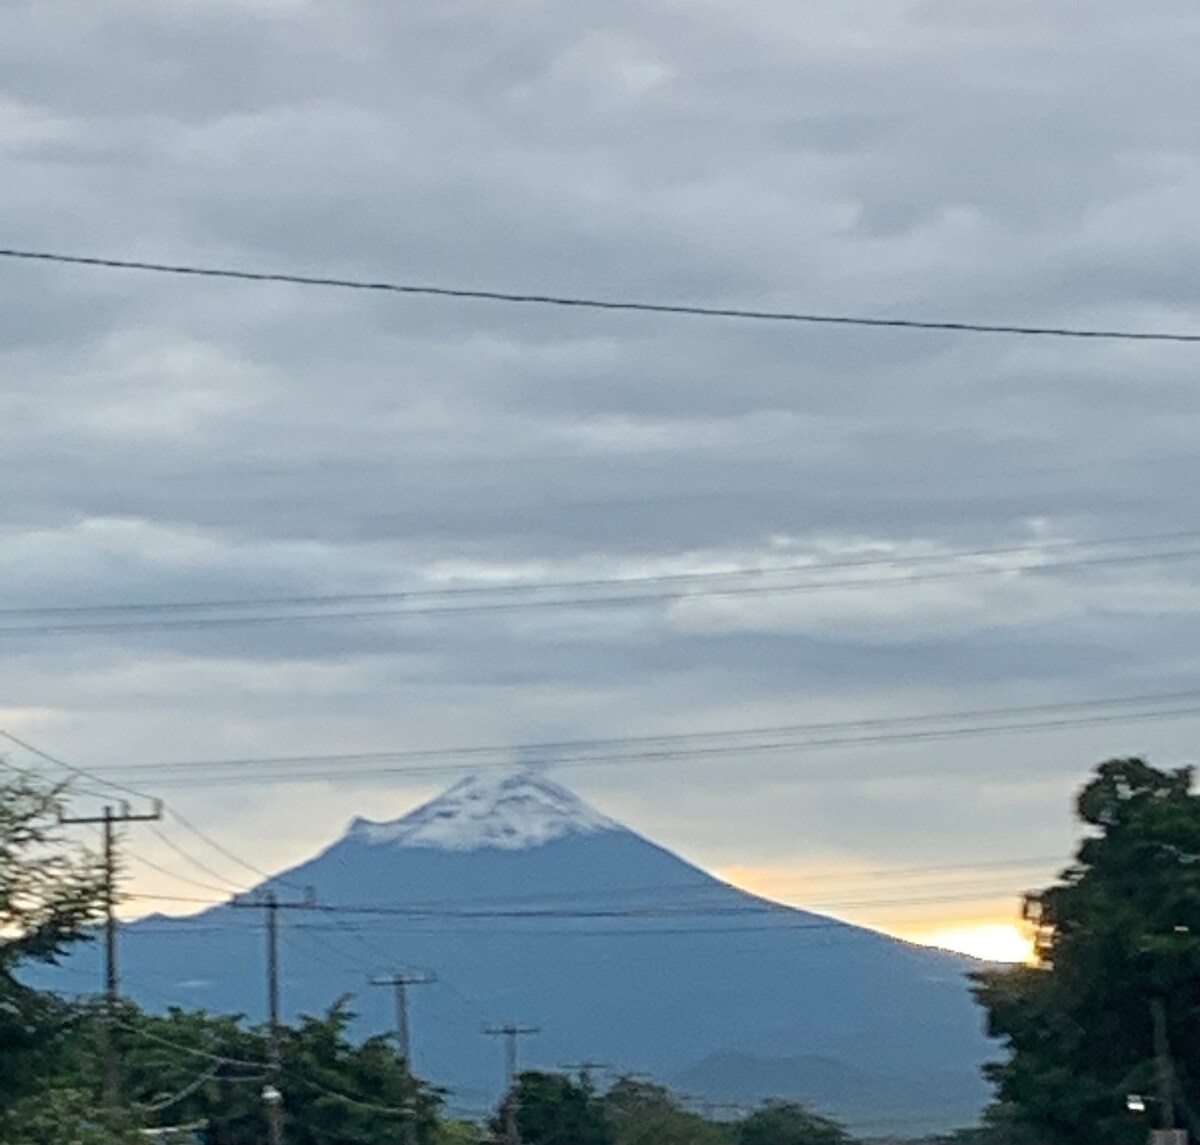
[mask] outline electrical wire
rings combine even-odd
[[[177,808],[165,803],[163,805],[169,816],[187,831],[226,858],[264,880],[293,889],[305,890],[305,888],[294,882],[284,879],[278,875],[267,872],[243,859],[189,821]]]
[[[565,768],[707,758],[788,750],[802,751],[867,744],[904,743],[1181,718],[1200,715],[1200,690],[1019,707],[980,709],[913,716],[645,736],[490,746],[292,756],[176,761],[122,765],[115,769],[119,775],[152,776],[157,786],[204,786],[214,783],[250,783],[375,777],[396,774],[419,776],[509,767],[518,751],[545,758],[555,766]],[[375,766],[393,760],[394,766]]]
[[[47,779],[44,773],[9,763],[5,757],[0,756],[0,769],[16,777],[23,782],[44,785]],[[70,787],[70,793],[85,795],[96,798],[105,798],[105,793],[72,783]],[[63,794],[67,794],[63,789],[63,784],[60,780],[55,786]]]
[[[174,1094],[151,1103],[139,1102],[137,1107],[144,1113],[153,1114],[160,1112],[177,1104],[193,1094],[208,1082],[216,1078],[221,1068],[219,1064],[215,1064],[207,1070]]]
[[[201,265],[100,257],[18,248],[1,248],[0,257],[14,260],[214,279],[272,283],[463,300],[486,301],[574,309],[646,313],[664,315],[907,330],[1065,338],[1184,343],[1200,343],[1200,334],[1163,331],[1143,331],[920,319],[837,315],[821,313],[722,307],[443,286],[247,270]]]
[[[717,917],[729,915],[778,915],[794,909],[822,909],[923,905],[935,903],[975,901],[993,894],[1000,895],[1008,893],[989,884],[984,888],[947,894],[827,901],[819,899],[807,900],[802,908],[798,908],[768,900],[736,906],[681,904],[669,904],[651,908],[506,909],[473,910],[368,904],[316,904],[305,909],[331,916],[397,917],[427,921],[432,919],[452,921],[575,919],[597,921],[616,919],[647,919],[689,917]],[[209,908],[226,904],[181,896],[141,894],[132,897],[140,900],[192,903]],[[311,924],[293,923],[297,929],[313,929]]]
[[[151,796],[119,782],[106,778],[54,755],[0,728],[0,736],[33,755],[77,777],[83,777],[99,786],[151,801]],[[242,859],[185,818],[182,813],[159,800],[153,800],[155,805],[166,811],[183,828],[229,860],[264,879],[271,880],[281,885],[296,888],[297,884],[270,874]],[[151,829],[161,841],[190,863],[220,882],[228,882],[234,893],[246,893],[237,889],[235,884],[187,852],[151,823]],[[0,764],[20,774],[20,769],[15,768],[0,759]],[[103,793],[85,789],[86,793],[102,799]],[[174,877],[181,876],[160,868]],[[185,877],[184,881],[196,882]],[[231,893],[223,888],[222,893]]]
[[[585,579],[448,586],[440,588],[290,596],[159,602],[123,602],[89,605],[56,605],[0,609],[0,619],[185,612],[320,606],[430,600],[480,595],[489,597],[663,585],[682,585],[767,576],[949,563],[997,557],[1036,556],[1074,550],[1149,545],[1200,539],[1200,530],[1084,540],[1068,540],[928,553],[866,557],[842,560],[813,560],[687,572],[625,575]],[[1189,550],[1182,553],[1132,553],[1118,559],[1153,560],[1162,558],[1200,556]],[[971,576],[1019,571],[1010,568],[970,569]],[[840,587],[843,582],[828,582]]]
[[[223,894],[246,894],[249,888],[239,886],[177,844],[151,822],[149,826],[152,834],[177,855],[203,873],[216,880],[219,885],[206,884],[185,876],[177,875],[173,876],[207,890],[215,890]]]
[[[719,589],[675,590],[554,599],[490,600],[406,608],[396,607],[335,611],[266,613],[218,616],[160,617],[134,620],[68,621],[55,624],[0,624],[0,636],[58,636],[94,633],[134,633],[146,631],[189,631],[332,621],[342,622],[381,619],[402,619],[602,607],[624,607],[657,603],[680,603],[694,600],[783,595],[829,591],[879,590],[980,577],[1040,576],[1074,569],[1194,560],[1200,557],[1200,548],[1162,553],[1103,556],[1016,568],[977,568],[880,578],[837,579],[781,585],[745,585]],[[398,594],[397,603],[403,602],[405,594]]]
[[[860,882],[899,881],[911,887],[914,883],[940,885],[948,878],[952,881],[965,877],[980,879],[989,871],[1021,870],[1038,871],[1064,864],[1061,855],[953,864],[941,864],[867,869],[848,871],[838,868],[805,867],[805,878],[787,884],[775,883],[772,888],[772,895],[786,894],[789,886],[798,892],[808,893],[814,880],[827,884],[832,880],[841,884]],[[725,895],[730,888],[748,893],[745,888],[714,875],[706,882],[689,886],[676,883],[657,883],[588,892],[588,899],[601,901],[617,897],[625,899],[662,894],[689,899]],[[406,905],[417,909],[449,905],[465,907],[473,905],[512,905],[579,901],[579,892],[531,892],[509,897],[493,895],[410,900]],[[187,901],[208,904],[208,899],[182,899],[172,896],[172,901]],[[384,954],[388,962],[394,962],[394,955]]]
[[[126,846],[122,848],[122,858],[128,858],[148,868],[175,880],[186,883],[197,888],[212,891],[224,895],[230,894],[228,888],[199,881],[163,866],[141,854],[132,850]],[[132,897],[144,897],[139,894]]]
[[[7,730],[0,729],[0,736],[33,755],[76,776],[85,778],[103,788],[107,788],[121,792],[142,800],[148,800],[152,798],[143,792],[102,777],[63,760],[19,738]]]
[[[115,1018],[114,1024],[123,1030],[148,1041],[156,1043],[180,1053],[187,1054],[209,1060],[220,1066],[228,1066],[258,1071],[264,1071],[268,1066],[263,1062],[251,1062],[230,1057],[199,1048],[186,1045],[164,1037],[142,1027]]]

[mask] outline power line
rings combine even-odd
[[[21,739],[4,729],[0,729],[0,736],[33,755],[71,774],[88,779],[102,787],[122,792],[138,799],[154,801],[151,796],[132,788],[102,777],[61,759]]]
[[[100,257],[17,248],[1,248],[0,257],[17,260],[225,280],[274,283],[450,299],[486,301],[563,308],[820,325],[1023,336],[1184,343],[1200,343],[1200,334],[1162,331],[1141,331],[920,319],[900,317],[889,318],[730,307],[722,307],[428,285],[397,282],[245,270],[233,268]]]
[[[735,904],[697,901],[685,898],[665,899],[652,905],[543,907],[532,906],[540,896],[532,895],[514,905],[501,905],[505,899],[488,908],[476,908],[448,899],[435,903],[369,904],[324,904],[317,912],[337,917],[343,915],[391,916],[421,919],[490,920],[578,918],[582,919],[649,918],[690,916],[703,917],[736,914],[776,914],[792,905],[730,884],[718,884],[706,889],[725,898],[731,893],[748,896],[748,902]],[[830,897],[826,895],[806,896],[802,909],[904,905],[921,905],[937,902],[972,901],[988,895],[1009,893],[1012,883],[980,879],[955,885],[932,885],[917,880],[886,880],[894,890],[907,886],[910,893],[869,898]],[[229,904],[190,896],[135,893],[125,901],[175,902],[211,907]],[[379,964],[330,946],[340,957],[352,959],[365,968],[377,970]],[[322,928],[302,923],[292,929],[318,931]],[[569,897],[578,902],[582,895],[547,897]],[[1130,880],[1131,885],[1141,885],[1140,880]]]
[[[231,889],[227,886],[220,886],[200,881],[163,866],[153,860],[126,848],[124,853],[126,857],[132,859],[148,868],[175,880],[186,883],[199,889],[207,890],[226,895],[245,892],[239,889]],[[163,843],[169,843],[168,839],[160,832],[155,832]],[[178,851],[181,855],[185,853]]]
[[[189,821],[179,810],[165,803],[163,805],[168,815],[187,831],[229,860],[261,878],[289,888],[303,891],[307,888],[267,872],[243,859]]]
[[[341,778],[401,774],[417,776],[509,765],[519,751],[542,756],[556,766],[571,767],[676,759],[695,759],[732,754],[799,750],[871,743],[918,742],[950,738],[1189,717],[1200,713],[1200,690],[1187,691],[1017,707],[966,710],[907,716],[658,735],[468,747],[144,763],[118,766],[117,773],[154,776],[156,785],[201,786],[214,782],[231,783],[319,779],[331,774]],[[337,764],[336,771],[301,770]],[[263,773],[257,769],[273,767],[289,769]],[[395,760],[395,766],[375,766]]]
[[[840,560],[805,560],[772,565],[755,565],[690,572],[640,574],[567,580],[503,582],[498,584],[454,585],[439,588],[247,598],[152,602],[142,601],[79,605],[51,605],[0,609],[0,619],[189,612],[270,608],[328,606],[481,596],[489,597],[658,585],[705,583],[735,579],[884,567],[904,567],[997,557],[1050,554],[1071,550],[1150,545],[1200,539],[1198,529],[1173,532],[1093,539],[1066,540],[903,555],[882,555]],[[1118,558],[1144,560],[1199,555],[1189,550],[1183,553],[1137,553]],[[980,575],[1015,571],[1008,568],[970,570]]]
[[[141,1026],[118,1019],[115,1024],[121,1029],[145,1040],[150,1041],[184,1054],[188,1054],[208,1060],[219,1066],[227,1066],[258,1071],[264,1070],[266,1063],[249,1061],[230,1057],[197,1047],[190,1046],[162,1036]]]
[[[1039,870],[1064,863],[1062,854],[964,863],[884,867],[847,871],[836,868],[804,867],[806,877],[786,883],[775,883],[773,893],[785,893],[787,888],[808,890],[812,882],[818,879],[826,886],[831,881],[843,884],[866,881],[894,883],[898,880],[905,885],[943,884],[949,875],[952,882],[964,877],[979,879],[987,876],[987,872]],[[627,899],[663,893],[673,896],[705,897],[727,893],[729,887],[746,891],[728,880],[715,875],[700,884],[658,883],[589,891],[588,900]],[[562,901],[577,902],[580,896],[577,891],[567,892],[529,892],[514,896],[462,896],[411,900],[404,905],[416,908],[450,905],[461,907],[481,904],[494,905],[516,905]],[[369,963],[373,971],[395,962],[395,952],[376,947],[373,957],[385,961]],[[136,894],[130,897],[209,904],[211,900]]]
[[[0,768],[24,782],[36,782],[43,785],[48,778],[44,773],[12,764],[4,757],[0,755]],[[58,781],[53,784],[56,791],[64,794],[68,784],[71,793],[81,794],[100,799],[107,798],[107,793],[89,788],[82,787],[66,781]],[[0,731],[0,735],[6,734]]]
[[[135,789],[99,775],[48,752],[16,736],[4,729],[0,729],[0,736],[33,755],[75,776],[83,777],[102,787],[132,795],[137,798],[151,801],[158,811],[164,811],[184,829],[231,861],[261,878],[289,888],[304,890],[299,885],[269,873],[241,858],[196,826],[176,809]],[[236,885],[181,848],[156,828],[152,827],[158,837],[182,857],[220,882],[228,882],[232,888]],[[29,774],[9,765],[3,765],[19,774]],[[99,793],[90,793],[102,797]]]
[[[1167,552],[1098,556],[1016,568],[972,568],[880,578],[835,579],[779,585],[749,585],[691,590],[681,588],[598,596],[569,596],[557,599],[491,600],[425,605],[415,608],[380,608],[345,611],[292,612],[211,616],[162,617],[37,624],[0,624],[0,636],[56,636],[93,633],[133,633],[145,631],[184,631],[317,622],[434,617],[451,615],[538,611],[557,609],[628,606],[662,602],[677,603],[701,599],[766,596],[825,591],[876,590],[978,577],[1034,576],[1081,568],[1167,562],[1200,559],[1200,548]],[[400,593],[388,598],[401,605],[406,597],[421,600],[421,595]],[[184,602],[182,607],[202,610],[207,606]],[[471,591],[485,596],[489,590],[480,588]],[[618,588],[622,581],[611,581],[609,587]]]

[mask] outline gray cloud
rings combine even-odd
[[[0,206],[4,244],[437,283],[865,313],[1195,330],[1200,148],[1193,111],[1195,8],[1182,0],[1042,4],[898,3],[704,3],[341,5],[59,2],[0,9]],[[758,326],[634,315],[578,314],[7,264],[0,267],[0,470],[9,493],[0,516],[0,577],[9,606],[253,597],[430,586],[452,569],[555,580],[778,557],[781,544],[828,559],[867,541],[915,551],[1173,531],[1194,526],[1198,428],[1193,348]],[[4,722],[68,755],[98,763],[569,738],[993,706],[1184,688],[1194,679],[1198,606],[1187,562],[1028,578],[588,613],[79,636],[3,637]],[[727,864],[855,853],[886,862],[1062,849],[1068,838],[1064,798],[1096,757],[1123,749],[1183,758],[1196,722],[942,745],[696,765],[682,794],[676,771],[648,766],[578,773],[579,786],[704,862]],[[304,855],[361,799],[397,812],[419,789],[398,783],[251,793],[244,806],[208,789],[177,797],[262,863]],[[274,845],[266,823],[289,808]]]

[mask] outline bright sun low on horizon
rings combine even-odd
[[[1034,960],[1034,945],[1030,929],[1006,912],[1007,896],[996,897],[984,895],[974,902],[962,902],[950,917],[930,918],[924,903],[881,900],[873,908],[860,900],[858,908],[847,911],[839,908],[861,892],[861,877],[848,867],[840,876],[828,871],[819,888],[812,878],[799,878],[793,871],[738,865],[717,871],[718,877],[749,892],[799,909],[816,911],[920,945],[940,948],[995,963],[1028,963]],[[855,890],[830,898],[830,887],[839,883]],[[908,907],[915,906],[922,917],[913,917]]]
[[[899,932],[898,936],[920,944],[954,951],[992,962],[1025,963],[1032,961],[1034,951],[1032,938],[1017,925],[1010,923],[981,923],[977,924],[953,926],[909,934]]]

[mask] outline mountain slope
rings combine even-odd
[[[484,1022],[513,1020],[540,1025],[544,1032],[522,1046],[526,1063],[548,1066],[585,1057],[609,1061],[620,1068],[671,1079],[709,1056],[730,1053],[774,1059],[820,1057],[852,1072],[891,1079],[875,1096],[848,1087],[830,1111],[853,1117],[896,1116],[896,1080],[914,1087],[916,1112],[935,1128],[958,1122],[986,1096],[975,1071],[988,1050],[963,975],[969,961],[762,900],[729,886],[596,812],[563,788],[536,774],[469,780],[393,824],[357,820],[328,850],[268,883],[286,900],[308,883],[317,889],[321,910],[282,912],[284,999],[287,1013],[320,1011],[339,995],[353,991],[365,1031],[388,1026],[391,999],[366,986],[368,975],[417,965],[437,970],[439,983],[412,993],[417,1070],[456,1091],[458,1104],[477,1108],[494,1100],[501,1077],[499,1049],[479,1032]],[[261,1016],[264,1008],[262,926],[259,912],[218,906],[187,920],[147,919],[126,928],[121,942],[127,992],[154,1007],[170,1002]],[[98,950],[73,956],[59,988],[78,990],[78,972],[98,974]]]

